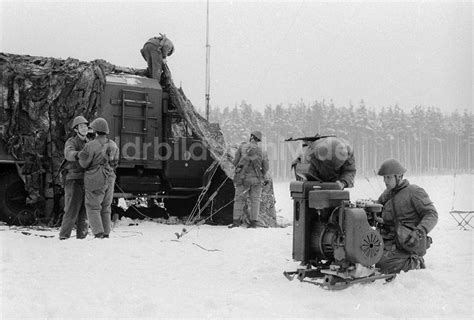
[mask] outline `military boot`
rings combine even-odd
[[[257,222],[256,220],[252,220],[248,226],[246,227],[249,228],[257,228]]]
[[[228,228],[231,228],[240,227],[240,220],[233,220],[233,223],[230,225],[228,225]]]

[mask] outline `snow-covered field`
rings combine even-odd
[[[473,317],[473,231],[461,231],[449,213],[453,205],[453,190],[456,194],[454,208],[460,210],[473,210],[473,175],[444,176],[408,177],[410,181],[425,188],[438,209],[439,223],[431,234],[435,242],[425,257],[427,269],[403,273],[390,283],[379,281],[365,285],[355,285],[343,291],[328,291],[308,283],[287,280],[281,273],[285,270],[295,270],[299,264],[292,260],[292,227],[268,229],[229,229],[224,226],[203,226],[187,227],[190,232],[178,240],[173,233],[182,231],[183,225],[168,225],[124,219],[115,227],[110,239],[58,240],[56,231],[33,231],[31,236],[0,225],[1,260],[0,283],[1,290],[0,307],[2,319],[49,318],[309,318],[415,318],[428,317],[460,319]],[[374,198],[383,190],[382,180],[376,177],[368,179],[359,178],[351,192],[352,200]],[[292,221],[292,203],[289,194],[289,183],[275,183],[278,214]],[[56,235],[53,239],[34,235]]]

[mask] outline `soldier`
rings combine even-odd
[[[97,118],[92,122],[90,126],[96,133],[96,138],[85,145],[84,150],[79,153],[79,163],[85,170],[84,180],[85,190],[85,205],[87,214],[92,231],[96,238],[108,238],[111,230],[111,206],[113,198],[114,185],[116,176],[114,171],[118,164],[119,156],[119,151],[115,142],[106,137],[109,132],[108,124],[104,118]]]
[[[258,215],[260,208],[260,199],[262,191],[262,183],[266,182],[266,177],[269,167],[268,155],[263,151],[259,143],[262,139],[262,133],[259,131],[253,131],[250,136],[249,142],[245,142],[240,145],[236,153],[233,163],[235,167],[235,174],[234,178],[235,190],[235,198],[233,216],[233,222],[228,228],[232,228],[240,226],[244,208],[248,194],[250,198],[250,220],[249,228],[257,228]]]
[[[397,273],[414,269],[421,269],[425,268],[423,256],[432,239],[426,236],[437,224],[438,216],[437,212],[433,204],[428,195],[423,188],[409,183],[403,176],[406,170],[396,159],[389,159],[384,161],[378,171],[378,175],[382,175],[387,189],[379,197],[378,202],[384,205],[382,213],[382,225],[379,229],[381,234],[384,239],[384,253],[382,259],[375,265],[384,273]],[[421,253],[418,248],[420,243],[425,243],[421,248]]]
[[[147,61],[148,69],[148,77],[161,81],[162,65],[164,61],[166,64],[166,58],[171,55],[174,51],[174,46],[172,42],[167,38],[165,34],[160,34],[160,36],[151,38],[145,43],[143,47],[140,51],[143,57]]]
[[[88,121],[82,116],[78,116],[74,118],[71,128],[75,131],[75,135],[66,141],[64,149],[65,165],[62,173],[64,179],[64,213],[58,239],[64,240],[70,237],[74,225],[76,225],[76,239],[82,239],[86,238],[88,231],[88,225],[86,212],[84,204],[84,169],[78,164],[78,154],[84,147],[87,141],[86,136],[88,132]]]
[[[308,140],[303,140],[303,145],[306,149],[303,156],[296,159],[292,164],[292,167],[299,163],[309,163],[308,173],[306,171],[306,178],[313,181],[332,182],[336,182],[341,189],[353,187],[356,171],[355,160],[352,146],[345,139],[329,136],[312,141]]]

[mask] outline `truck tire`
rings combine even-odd
[[[35,221],[34,210],[30,206],[26,205],[26,199],[28,195],[25,189],[23,182],[16,172],[5,172],[0,175],[0,219],[10,225],[12,224],[17,225],[30,225]]]

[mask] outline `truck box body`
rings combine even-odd
[[[162,107],[163,90],[156,80],[132,75],[108,75],[104,92],[102,98],[101,109],[97,112],[108,121],[110,132],[109,136],[115,140],[120,150],[120,167],[134,167],[138,165],[146,169],[159,169],[163,168],[163,162],[158,155],[159,151],[157,147],[163,140]]]
[[[98,115],[106,119],[109,124],[110,138],[114,139],[120,151],[117,184],[120,189],[116,193],[128,193],[135,194],[159,192],[165,196],[188,195],[194,194],[203,188],[203,175],[212,162],[211,155],[200,139],[196,138],[176,110],[169,110],[168,106],[169,96],[163,90],[157,80],[139,76],[126,74],[108,74]]]

